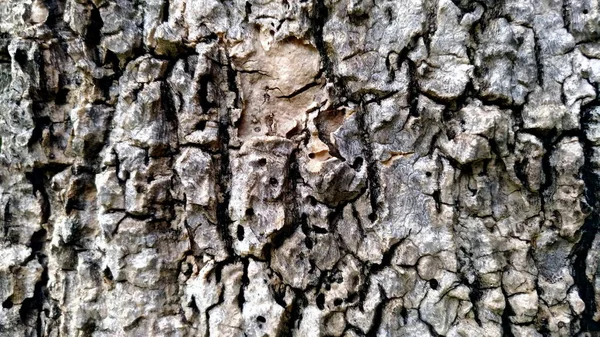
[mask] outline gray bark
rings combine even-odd
[[[0,336],[468,336],[594,336],[600,332],[600,256],[599,214],[600,181],[600,8],[598,0],[276,0],[2,0],[0,8]]]

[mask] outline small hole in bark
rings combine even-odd
[[[198,122],[195,127],[196,130],[202,131],[204,130],[206,126],[206,121],[204,120],[202,120]]]
[[[432,175],[432,173],[428,171],[427,173],[426,171],[426,176],[429,177],[433,176]]]
[[[357,157],[354,161],[352,165],[353,169],[357,170],[358,172],[362,166],[364,161],[363,158],[359,157]]]
[[[256,320],[259,322],[264,323],[266,323],[266,321],[265,317],[261,316],[257,316]]]
[[[193,272],[193,267],[190,263],[186,263],[186,267],[187,267],[183,272],[184,275],[186,276],[190,276]]]
[[[334,301],[334,305],[336,306],[340,306],[343,302],[343,300],[339,298],[336,298]]]
[[[402,307],[400,314],[403,319],[405,325],[407,323],[408,313],[407,309],[404,307]]]
[[[47,232],[46,229],[41,228],[43,229],[37,230],[39,231],[34,232],[30,240],[30,242],[28,246],[35,252],[39,251],[41,250],[46,237]]]
[[[315,154],[313,153],[309,153],[308,156],[310,159],[314,159],[315,158]]]
[[[270,178],[269,183],[272,185],[276,186],[278,184],[278,180],[275,178]]]
[[[389,8],[386,8],[385,12],[388,19],[388,23],[391,23],[393,20],[393,16],[392,9],[388,7]]]
[[[371,222],[375,222],[373,221],[377,220],[377,215],[376,213],[372,213],[368,215],[368,218]]]
[[[274,36],[275,35],[275,31],[271,30],[270,33],[271,36]]]
[[[191,299],[190,303],[188,305],[192,310],[192,311],[196,313],[200,312],[200,311],[196,304],[195,300],[195,296],[192,296]]]
[[[320,234],[327,234],[328,232],[328,230],[324,228],[323,228],[313,225],[312,228],[315,233]]]
[[[25,51],[18,49],[16,52],[14,57],[16,62],[18,63],[21,68],[24,68],[27,62],[28,57]]]
[[[478,190],[477,188],[473,189],[469,188],[470,191],[473,197],[474,196],[477,194]]]
[[[316,198],[315,198],[311,196],[309,196],[309,201],[311,205],[311,206],[315,206],[317,205],[317,201]]]
[[[110,281],[112,281],[114,277],[109,267],[106,267],[103,271],[103,273],[104,277]]]
[[[253,209],[254,208],[248,208],[247,210],[246,208],[245,214],[247,217],[251,217],[255,215],[255,213]]]
[[[13,303],[11,299],[12,298],[10,298],[6,299],[2,304],[2,307],[6,309],[9,309],[13,307]]]
[[[95,5],[91,8],[91,12],[89,17],[90,23],[87,30],[85,35],[84,40],[86,46],[91,47],[99,44],[102,36],[101,29],[104,24],[99,9]]]
[[[261,166],[265,166],[267,164],[267,160],[265,158],[261,158],[258,162],[259,165]]]
[[[237,228],[237,233],[236,233],[238,241],[240,241],[244,240],[244,227],[240,225],[238,225]]]
[[[305,241],[305,245],[308,249],[312,249],[313,248],[313,244],[312,240],[308,237],[306,237],[304,241]]]
[[[437,280],[433,279],[429,281],[429,286],[430,284],[431,289],[436,290],[438,289],[439,284]]]
[[[588,13],[588,10],[586,9],[584,9],[582,13],[585,15],[589,14]]]
[[[62,88],[64,89],[60,89],[56,96],[55,100],[55,104],[58,105],[62,105],[66,104],[69,91],[70,90],[66,89]]]
[[[325,299],[324,294],[323,295],[322,293],[317,296],[316,301],[317,307],[321,310],[325,309],[324,308]]]

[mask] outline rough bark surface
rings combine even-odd
[[[0,336],[416,336],[514,337],[598,335],[600,328],[600,42],[600,5],[593,0],[0,0]]]

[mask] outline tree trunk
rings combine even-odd
[[[416,336],[585,336],[600,332],[600,181],[600,8],[597,0],[376,0],[1,0],[0,13],[0,336]]]

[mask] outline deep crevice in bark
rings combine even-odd
[[[598,193],[600,193],[600,178],[593,168],[594,145],[584,133],[580,138],[580,142],[583,144],[584,156],[585,161],[581,173],[582,178],[585,183],[585,198],[587,203],[591,208],[591,213],[586,219],[580,231],[580,238],[572,253],[571,253],[574,258],[572,272],[575,284],[581,298],[586,305],[581,317],[581,331],[585,332],[600,331],[600,323],[593,319],[597,309],[595,298],[595,291],[593,283],[589,280],[586,274],[587,265],[586,260],[593,242],[599,230],[598,224],[600,221],[600,210],[598,206]],[[597,101],[582,107],[580,121],[582,129],[584,132],[593,127],[591,117],[591,110],[600,106]]]

